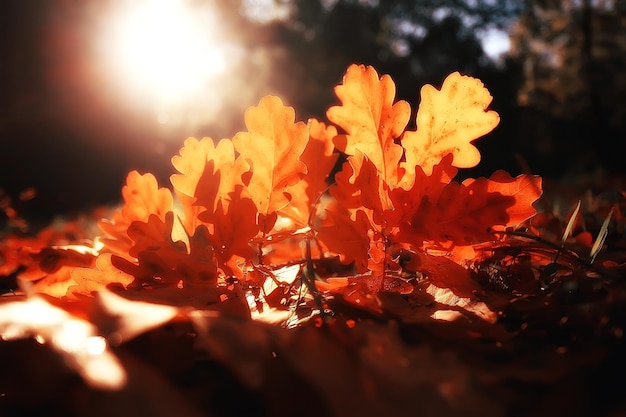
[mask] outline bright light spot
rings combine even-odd
[[[267,24],[274,21],[283,21],[289,18],[293,11],[293,6],[288,2],[277,0],[243,0],[241,5],[242,7],[242,13],[249,19],[262,24]]]
[[[117,358],[110,351],[105,351],[100,355],[95,355],[82,364],[81,374],[93,387],[104,389],[115,390],[123,388],[127,382],[127,376],[126,372]]]
[[[79,253],[84,255],[89,254],[95,256],[99,255],[99,249],[92,247],[84,245],[54,245],[56,246],[51,246],[51,248],[56,249],[71,250]]]
[[[106,349],[107,345],[106,341],[103,337],[99,336],[90,336],[85,342],[85,350],[87,354],[92,355],[100,355],[104,353]]]
[[[453,307],[461,308],[470,313],[489,323],[495,323],[497,319],[497,314],[489,309],[489,308],[484,302],[473,300],[470,298],[460,297],[454,293],[451,289],[438,287],[431,283],[425,290],[429,294],[439,303]],[[431,317],[438,320],[448,320],[453,318],[458,310],[453,313],[449,313],[449,310],[439,310],[432,315]]]
[[[106,389],[121,389],[126,382],[126,375],[125,371],[117,359],[107,348],[106,341],[101,337],[95,335],[96,329],[92,324],[81,319],[76,318],[60,308],[50,304],[41,298],[34,296],[24,300],[6,303],[0,306],[0,333],[3,339],[34,336],[38,343],[47,343],[63,357],[67,365],[75,369],[91,386]]]
[[[296,264],[293,265],[287,266],[273,271],[274,277],[280,282],[284,284],[292,284],[298,276],[302,265]]]
[[[93,331],[92,326],[86,322],[81,320],[66,318],[56,329],[52,336],[52,342],[54,346],[66,352],[79,353],[83,353],[85,350],[85,341]]]
[[[97,300],[105,311],[112,316],[117,317],[117,331],[121,341],[127,341],[138,335],[148,331],[165,323],[175,317],[178,313],[178,308],[163,304],[156,304],[139,301],[128,300],[110,291],[101,291],[97,293]]]
[[[451,310],[438,310],[431,314],[431,318],[436,319],[434,320],[449,321],[454,321],[459,318],[464,316],[459,311]]]
[[[116,2],[117,7],[111,11],[103,36],[103,49],[112,70],[126,89],[146,95],[159,100],[161,107],[180,102],[203,89],[212,78],[226,69],[226,58],[213,39],[216,24],[208,11],[192,5],[189,1],[164,0]],[[160,123],[166,123],[168,118],[161,113],[158,118]]]
[[[511,45],[509,36],[506,32],[496,28],[492,28],[477,33],[485,53],[491,60],[497,63],[501,62],[502,58],[509,52]]]
[[[288,229],[293,225],[293,220],[287,217],[279,216],[276,221],[274,226],[277,231]]]

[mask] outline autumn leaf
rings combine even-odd
[[[315,119],[308,120],[309,138],[305,149],[300,159],[307,167],[307,173],[305,179],[302,183],[306,184],[306,193],[310,202],[313,202],[328,186],[327,180],[331,173],[333,168],[338,160],[339,154],[335,152],[334,139],[337,135],[337,130],[335,126],[326,124]]]
[[[172,157],[171,162],[173,166],[179,173],[171,175],[170,180],[177,197],[181,204],[184,224],[187,230],[194,230],[198,223],[196,215],[205,208],[193,204],[198,200],[196,193],[200,179],[207,170],[214,174],[214,162],[208,163],[211,158],[209,155],[213,155],[215,151],[214,141],[210,138],[204,138],[200,140],[193,138],[189,138],[184,141],[184,145],[180,150],[178,155]],[[210,206],[214,205],[219,186],[219,181],[209,182],[212,187],[203,187],[202,193],[205,201],[211,201]]]
[[[259,213],[265,215],[275,212],[286,206],[289,202],[288,188],[296,184],[307,173],[307,167],[300,159],[309,138],[306,125],[301,122],[294,123],[295,115],[293,108],[284,106],[281,100],[273,95],[262,98],[258,106],[249,108],[245,115],[245,121],[248,131],[237,133],[232,140],[234,147],[252,168],[252,174],[246,188],[247,193],[255,204]]]
[[[394,103],[396,88],[390,76],[384,74],[381,78],[372,66],[351,65],[345,73],[343,83],[335,88],[335,92],[342,105],[330,107],[326,113],[329,120],[344,130],[345,134],[338,136],[335,141],[336,148],[348,155],[354,155],[360,150],[374,165],[380,173],[382,179],[391,187],[395,186],[399,180],[401,173],[397,170],[404,150],[394,141],[401,136],[408,122],[411,110],[409,104],[404,101],[398,101]]]
[[[176,239],[172,238],[172,233],[176,217],[172,211],[166,214],[164,221],[155,215],[151,215],[146,222],[135,221],[129,227],[127,232],[133,243],[133,245],[128,252],[131,256],[136,258],[142,252],[159,248],[170,247],[178,251],[187,252],[186,242],[180,238]]]
[[[364,154],[357,150],[356,154],[352,156],[344,163],[341,171],[335,175],[336,182],[330,189],[330,193],[337,201],[340,206],[346,208],[350,211],[353,220],[358,210],[366,213],[371,223],[371,227],[383,232],[387,225],[383,214],[393,206],[388,194],[389,192],[387,184],[381,180],[379,173],[373,163]]]
[[[155,176],[149,173],[143,175],[136,171],[131,171],[127,176],[126,183],[122,189],[122,195],[124,202],[122,208],[113,215],[111,220],[102,220],[97,224],[106,236],[101,239],[105,247],[103,251],[111,251],[122,256],[129,256],[128,252],[133,243],[126,231],[133,221],[145,222],[152,215],[164,221],[166,213],[173,211],[173,199],[170,191],[165,188],[159,188]]]
[[[208,153],[205,168],[198,181],[194,195],[196,199],[193,205],[203,207],[210,211],[216,210],[220,201],[226,209],[230,203],[231,197],[246,182],[249,166],[242,158],[236,157],[232,141],[227,139],[222,139],[212,151]]]
[[[380,193],[387,194],[386,190],[381,190],[374,185],[381,184],[379,173],[371,160],[365,155],[357,150],[356,154],[348,159],[344,164],[343,169],[336,176],[336,186],[332,188],[332,194],[345,207],[354,209],[363,207],[374,211],[380,213],[384,210],[383,203],[385,199]]]
[[[414,168],[414,181],[411,188],[407,190],[399,187],[390,191],[390,198],[395,209],[385,212],[385,217],[390,225],[397,226],[404,222],[409,222],[421,205],[436,201],[443,190],[452,180],[456,175],[458,170],[452,166],[452,155],[448,153],[439,163],[434,166],[431,174],[427,176],[419,165]]]
[[[371,226],[367,214],[362,210],[357,210],[355,220],[350,219],[350,213],[346,210],[341,210],[337,211],[328,211],[330,222],[321,227],[317,231],[317,237],[330,252],[339,255],[341,262],[346,263],[354,262],[358,271],[363,272],[367,270],[369,247],[370,249],[370,234]]]
[[[409,260],[404,268],[409,271],[419,272],[425,275],[431,283],[440,288],[447,288],[459,297],[469,298],[474,297],[476,292],[480,290],[479,284],[471,278],[471,271],[465,268],[444,256],[436,256],[421,252],[410,252]]]
[[[496,226],[505,227],[515,225],[532,216],[535,212],[531,205],[540,197],[538,178],[521,175],[514,179],[505,173],[501,172],[493,175],[490,179],[482,178],[466,181],[462,184],[451,182],[433,194],[420,195],[412,189],[407,191],[400,189],[394,190],[392,197],[400,200],[408,198],[412,201],[411,205],[404,204],[405,214],[410,213],[410,220],[399,224],[399,233],[394,237],[400,241],[410,242],[417,247],[422,247],[424,241],[430,241],[437,245],[447,248],[457,245],[469,245],[495,238],[490,230]],[[416,182],[413,188],[420,183]]]
[[[541,177],[534,175],[523,175],[513,178],[506,171],[498,170],[490,176],[487,186],[488,193],[499,193],[503,195],[516,197],[513,205],[506,208],[508,219],[507,223],[499,225],[504,227],[517,225],[534,216],[537,212],[533,205],[539,198],[542,194],[542,181]],[[469,187],[474,180],[468,178],[462,184]]]
[[[221,202],[214,213],[206,212],[200,214],[200,219],[209,225],[209,232],[207,236],[207,241],[214,249],[220,266],[226,274],[242,277],[243,272],[241,266],[253,258],[255,253],[251,243],[252,239],[260,232],[257,223],[257,213],[255,205],[251,199],[241,197],[240,193],[235,193],[236,196],[226,210]]]
[[[128,221],[144,221],[151,215],[155,215],[162,219],[164,219],[166,213],[172,210],[173,201],[170,190],[163,188],[159,188],[156,179],[153,174],[147,173],[143,175],[136,171],[132,171],[127,175],[126,184],[122,189],[122,196],[124,201],[124,205],[121,210],[122,217]]]
[[[290,203],[280,211],[280,215],[291,219],[294,223],[294,228],[299,229],[308,225],[312,206],[328,188],[328,179],[340,155],[334,152],[335,148],[333,140],[337,134],[337,129],[332,125],[328,125],[315,119],[310,119],[308,123],[309,139],[300,159],[307,167],[307,173],[304,178],[288,190],[291,197]]]
[[[170,180],[176,192],[189,197],[195,197],[197,185],[201,176],[204,171],[208,160],[213,159],[208,156],[215,153],[214,141],[209,137],[200,139],[192,138],[186,139],[182,148],[180,149],[179,154],[172,157],[171,162],[173,166],[179,173],[171,175]]]
[[[96,259],[95,264],[95,268],[74,268],[71,272],[71,277],[75,285],[69,289],[73,296],[79,294],[90,295],[95,292],[102,290],[111,284],[118,283],[125,288],[134,281],[134,277],[114,267],[111,261],[112,254],[108,253],[102,253]]]
[[[476,166],[480,160],[480,153],[471,142],[495,129],[500,120],[496,111],[487,110],[493,98],[480,80],[454,72],[445,79],[440,91],[428,84],[422,87],[420,104],[417,114],[417,131],[406,131],[402,138],[406,161],[401,164],[406,168],[407,177],[402,181],[404,187],[412,185],[412,175],[416,166],[420,166],[426,174],[430,174],[433,168],[448,152],[453,155],[452,165],[459,168],[468,168]]]
[[[183,220],[186,230],[193,231],[200,223],[198,217],[200,213],[206,210],[214,212],[221,201],[223,207],[228,207],[231,193],[244,183],[244,177],[249,169],[248,164],[242,159],[236,157],[232,141],[225,139],[219,141],[216,146],[211,138],[204,138],[199,141],[194,138],[188,138],[178,156],[172,157],[172,163],[179,173],[172,175],[170,179],[183,208]]]

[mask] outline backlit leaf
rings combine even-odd
[[[360,150],[374,165],[380,173],[385,182],[392,187],[398,182],[400,175],[398,168],[403,151],[402,147],[394,142],[402,134],[408,122],[411,110],[409,104],[404,101],[398,101],[394,103],[396,90],[395,85],[388,75],[379,76],[373,66],[351,65],[346,72],[342,84],[335,87],[335,92],[342,104],[328,109],[326,116],[346,133],[337,137],[335,143],[338,149],[349,155],[354,155]]]
[[[448,153],[452,153],[453,157],[452,165],[459,168],[468,168],[476,166],[480,160],[480,154],[471,142],[490,132],[499,122],[499,115],[494,111],[487,109],[493,98],[480,80],[454,72],[446,78],[440,90],[426,84],[421,90],[421,99],[417,115],[417,131],[406,131],[402,139],[402,145],[405,149],[406,162],[404,162],[408,176],[402,183],[410,185],[415,166],[420,166],[426,174],[430,174],[434,166]]]
[[[347,211],[339,211],[327,212],[331,222],[318,229],[318,238],[322,241],[329,251],[338,255],[343,263],[349,263],[354,261],[358,271],[363,272],[367,269],[368,258],[368,254],[370,247],[370,238],[368,234],[371,228],[367,214],[361,210],[357,210],[354,222]]]
[[[435,197],[427,195],[420,197],[411,190],[405,192],[397,190],[393,195],[396,199],[403,199],[406,192],[411,196],[412,206],[403,206],[413,214],[408,222],[400,224],[400,232],[396,238],[402,241],[411,242],[419,247],[425,241],[430,241],[447,248],[457,245],[468,245],[495,238],[490,231],[495,228],[515,225],[533,215],[535,211],[532,205],[540,195],[537,186],[541,186],[539,178],[524,175],[514,178],[503,172],[497,172],[489,179],[467,180],[461,184],[454,182],[447,184]]]
[[[280,214],[289,218],[294,222],[294,230],[307,226],[312,206],[328,187],[327,180],[340,155],[334,151],[333,139],[337,134],[337,129],[331,125],[327,125],[315,119],[311,119],[308,123],[309,139],[305,149],[300,158],[307,168],[307,174],[302,180],[288,189],[291,199],[290,204],[280,211]]]
[[[252,107],[247,110],[245,116],[245,121],[248,131],[237,133],[233,139],[234,147],[252,168],[252,174],[246,189],[248,194],[255,204],[259,213],[266,215],[274,212],[286,206],[290,201],[287,193],[288,187],[295,185],[306,173],[307,166],[299,159],[305,148],[308,138],[307,126],[301,122],[294,123],[295,115],[293,108],[284,106],[281,100],[274,96],[267,96],[262,99],[257,107]]]
[[[132,245],[132,241],[127,233],[128,226],[135,221],[146,222],[151,215],[164,221],[166,213],[173,211],[173,199],[170,191],[165,188],[159,188],[155,176],[149,173],[143,175],[136,171],[132,171],[127,175],[126,183],[122,189],[124,203],[121,209],[115,213],[110,221],[104,220],[99,222],[98,226],[107,235],[101,239],[105,249],[124,256],[128,256],[128,251]]]

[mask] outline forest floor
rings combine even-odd
[[[626,241],[620,212],[626,208],[622,185],[617,180],[587,180],[544,184],[543,208],[566,213],[537,219],[543,241],[516,235],[487,262],[477,266],[472,276],[479,289],[469,300],[449,294],[441,294],[422,276],[407,281],[413,288],[411,294],[381,293],[376,301],[380,309],[360,308],[338,296],[326,298],[329,316],[314,318],[290,329],[225,313],[173,319],[112,348],[129,377],[122,390],[97,389],[85,382],[56,350],[31,338],[0,342],[0,415],[5,416],[289,416],[599,416],[616,417],[626,415],[625,377],[626,365],[624,329],[626,325]],[[617,207],[603,249],[591,264],[584,260],[586,246],[579,241],[570,240],[561,252],[554,245],[578,198],[582,200],[586,231],[596,234],[609,207]],[[553,259],[540,265],[533,261],[538,257]],[[18,297],[7,290],[4,301]]]

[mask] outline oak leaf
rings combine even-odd
[[[278,211],[286,206],[289,202],[288,188],[296,184],[307,172],[307,166],[299,159],[305,148],[309,136],[306,125],[302,122],[294,123],[295,115],[293,108],[284,106],[281,100],[273,95],[262,98],[258,106],[249,108],[245,114],[245,123],[248,130],[244,132],[238,132],[232,140],[234,147],[240,155],[252,168],[252,172],[246,188],[247,194],[254,202],[260,214],[267,215]]]
[[[386,200],[387,191],[384,187],[385,183],[381,179],[378,171],[372,161],[358,149],[355,154],[344,163],[341,171],[336,174],[336,184],[330,190],[332,196],[337,199],[342,206],[348,208],[354,213],[354,210],[364,208],[381,214],[389,205],[382,202]]]
[[[408,195],[413,204],[407,205],[405,201],[403,206],[410,219],[399,224],[399,233],[394,237],[400,241],[409,242],[420,248],[427,241],[444,248],[449,248],[459,245],[468,245],[495,239],[491,231],[496,226],[504,227],[516,225],[535,214],[535,209],[531,206],[540,196],[540,178],[520,174],[516,179],[503,172],[497,172],[489,179],[483,178],[466,180],[462,183],[451,182],[434,194],[421,195],[413,190],[418,183],[411,189],[406,191],[399,189],[392,194],[392,198],[406,199]]]
[[[328,251],[338,255],[342,263],[349,263],[354,262],[357,271],[362,272],[367,270],[369,248],[370,248],[370,235],[371,226],[365,211],[357,209],[354,221],[350,218],[350,213],[346,210],[327,212],[330,221],[318,229],[317,234],[317,238],[321,241]]]
[[[422,87],[420,104],[417,114],[417,131],[406,131],[402,138],[406,161],[402,163],[406,170],[408,177],[403,180],[403,184],[410,186],[414,167],[419,165],[426,174],[430,174],[433,168],[448,152],[453,155],[453,166],[460,168],[470,168],[476,166],[480,160],[480,154],[472,142],[495,128],[499,122],[499,116],[494,110],[487,110],[493,98],[480,80],[454,72],[445,79],[440,91],[428,84]]]
[[[508,222],[500,226],[514,226],[534,216],[537,212],[533,205],[542,194],[542,181],[541,177],[534,175],[521,175],[513,179],[506,171],[498,170],[491,175],[487,184],[487,192],[492,193],[499,193],[503,195],[515,197],[515,203],[505,209],[508,216]],[[463,185],[468,186],[475,180],[468,179],[463,182]]]
[[[223,203],[219,203],[217,209],[214,213],[207,211],[200,214],[199,219],[208,224],[207,243],[213,247],[219,264],[226,274],[241,277],[243,272],[241,266],[253,258],[255,253],[250,241],[260,232],[257,223],[257,212],[254,203],[251,199],[241,197],[241,193],[234,193],[235,197],[226,210]]]
[[[308,225],[313,206],[329,187],[329,177],[340,155],[335,152],[335,147],[333,141],[337,134],[336,126],[326,124],[315,119],[309,119],[308,124],[309,139],[300,159],[307,166],[307,173],[305,177],[287,190],[291,197],[290,203],[285,208],[281,209],[279,214],[293,220],[293,229],[299,229]]]
[[[327,112],[328,119],[344,130],[345,134],[337,136],[334,143],[338,149],[348,155],[354,155],[360,150],[374,165],[380,173],[382,179],[391,187],[395,186],[399,180],[401,175],[398,168],[403,152],[402,147],[395,142],[402,134],[408,122],[411,112],[410,105],[404,101],[398,101],[394,103],[396,89],[391,77],[387,75],[380,77],[372,66],[352,65],[346,71],[342,84],[335,87],[335,93],[341,102],[340,106],[330,107]]]
[[[414,180],[412,186],[407,190],[399,187],[389,192],[394,208],[395,209],[385,212],[385,219],[392,225],[397,226],[404,222],[410,222],[414,216],[420,205],[439,200],[440,195],[443,190],[452,180],[456,175],[458,170],[452,166],[452,155],[448,153],[439,163],[434,166],[430,175],[426,175],[420,165],[414,168]]]
[[[90,268],[74,268],[71,272],[71,277],[75,285],[70,288],[70,293],[74,296],[78,294],[90,295],[95,292],[100,291],[109,285],[117,283],[125,288],[134,281],[135,277],[120,270],[114,267],[111,261],[112,253],[104,253],[99,255],[96,259],[94,267]]]
[[[214,159],[208,155],[213,155],[215,151],[214,141],[210,138],[206,137],[200,140],[193,138],[189,138],[185,140],[182,148],[180,149],[179,154],[172,157],[171,162],[173,166],[179,173],[171,175],[170,180],[177,194],[182,194],[191,197],[196,197],[196,189],[201,176],[205,169],[208,160]]]
[[[215,145],[213,139],[205,138],[199,141],[194,138],[188,138],[185,142],[178,155],[172,158],[172,163],[179,173],[172,175],[170,179],[183,208],[183,221],[186,229],[191,232],[200,224],[198,217],[200,213],[207,210],[211,212],[215,211],[220,203],[223,207],[227,208],[231,199],[230,194],[238,187],[244,185],[245,177],[249,170],[248,164],[242,159],[236,157],[232,141],[224,138]]]
[[[114,213],[111,220],[101,220],[98,225],[105,235],[101,240],[104,245],[104,251],[111,251],[122,256],[129,257],[128,252],[133,243],[127,232],[128,227],[135,221],[144,222],[152,215],[164,221],[166,213],[173,211],[173,200],[170,190],[163,188],[159,188],[156,178],[151,173],[141,174],[136,171],[131,171],[127,176],[125,184],[122,189],[124,203],[121,209]]]

